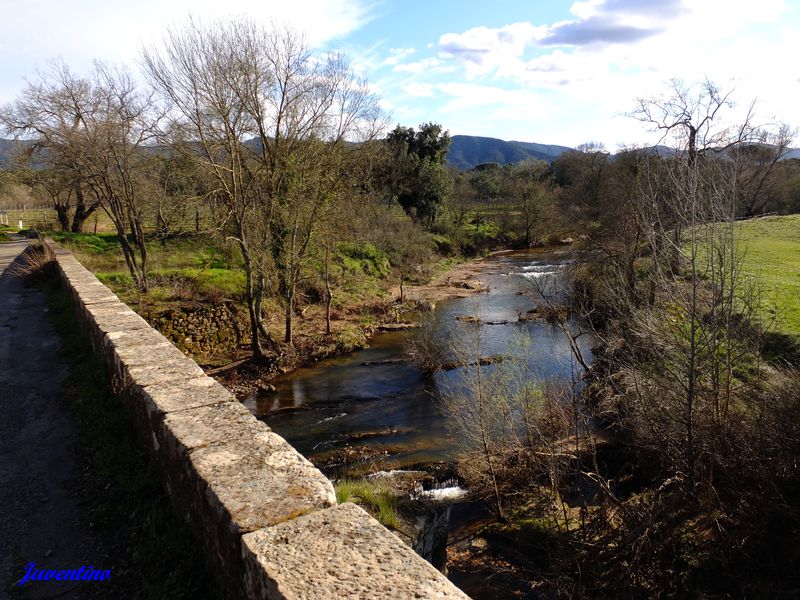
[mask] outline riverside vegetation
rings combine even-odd
[[[546,289],[547,316],[569,338],[581,376],[565,388],[541,385],[509,358],[496,361],[465,359],[460,367],[468,384],[444,407],[469,446],[459,461],[461,480],[492,510],[492,523],[451,549],[452,572],[488,579],[487,592],[537,597],[793,597],[800,589],[797,573],[800,475],[794,458],[800,447],[798,237],[800,202],[800,160],[782,160],[792,132],[724,123],[730,98],[708,81],[690,87],[674,80],[663,98],[641,99],[631,115],[664,134],[671,150],[628,149],[613,156],[591,144],[563,153],[551,163],[529,160],[513,165],[484,164],[464,173],[445,166],[449,134],[437,123],[391,129],[368,88],[338,52],[316,57],[293,32],[242,21],[176,28],[143,57],[145,87],[128,71],[101,65],[86,79],[57,62],[0,112],[2,126],[21,140],[17,163],[1,180],[9,194],[24,186],[53,210],[61,231],[52,234],[135,309],[156,324],[171,309],[170,328],[191,320],[187,313],[224,305],[236,327],[235,342],[205,344],[206,313],[173,338],[240,391],[301,363],[361,346],[380,324],[405,325],[406,314],[425,306],[408,288],[437,276],[450,291],[470,285],[445,274],[456,262],[498,249],[573,242],[583,251],[565,278],[571,306],[551,305]],[[390,526],[396,518],[391,493],[359,481],[341,481],[336,495],[367,504]],[[588,332],[596,342],[590,365],[576,340]]]

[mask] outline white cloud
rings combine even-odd
[[[311,45],[321,46],[352,32],[369,20],[369,12],[364,0],[300,0],[292,2],[253,2],[246,0],[138,0],[134,2],[113,2],[106,0],[83,0],[79,3],[62,0],[30,0],[15,2],[5,0],[3,4],[3,17],[0,21],[0,102],[9,100],[23,88],[22,78],[31,74],[35,68],[44,66],[48,59],[59,55],[79,73],[87,70],[95,58],[113,62],[135,62],[141,46],[156,43],[161,39],[167,26],[184,24],[190,14],[205,20],[211,20],[245,16],[265,23],[272,19],[287,23],[304,34]]]
[[[510,89],[494,86],[469,83],[446,83],[435,86],[436,90],[449,99],[441,105],[439,110],[443,114],[456,114],[467,110],[480,108],[482,119],[491,121],[495,117],[503,120],[511,118],[521,120],[530,118],[535,115],[539,117],[546,117],[549,111],[543,98],[533,90],[523,89]]]
[[[800,87],[794,73],[790,74],[800,33],[799,8],[783,0],[764,0],[756,4],[743,0],[589,0],[573,3],[571,10],[576,19],[550,24],[517,23],[496,28],[478,27],[462,32],[441,35],[438,54],[444,65],[457,66],[463,77],[435,87],[449,98],[439,109],[462,123],[468,109],[480,108],[481,119],[494,118],[496,130],[505,129],[524,139],[574,144],[591,139],[602,140],[611,148],[621,143],[647,142],[652,139],[637,122],[623,116],[634,107],[636,97],[651,97],[663,89],[667,79],[678,77],[690,83],[708,77],[724,89],[734,86],[739,108],[731,116],[740,119],[751,100],[758,97],[757,113],[763,123],[775,117],[800,127],[800,106],[796,101]],[[553,135],[548,139],[537,139],[536,135]]]
[[[392,71],[399,72],[405,72],[415,74],[421,73],[436,67],[441,63],[439,59],[430,57],[425,59],[411,63],[399,64],[395,65]]]
[[[445,58],[453,58],[464,64],[468,78],[486,75],[511,63],[518,63],[526,49],[545,36],[548,28],[541,26],[535,26],[530,23],[515,23],[499,28],[476,27],[461,34],[447,33],[441,36],[439,42],[439,56]]]
[[[394,103],[384,98],[378,99],[378,104],[381,109],[388,113],[392,112],[395,108]]]
[[[434,88],[432,84],[426,83],[414,82],[412,81],[403,86],[403,91],[409,96],[421,98],[434,96]]]
[[[413,48],[391,48],[389,51],[390,56],[385,59],[382,64],[387,66],[396,65],[404,58],[413,54],[417,51]]]

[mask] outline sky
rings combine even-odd
[[[26,79],[47,68],[48,60],[59,57],[78,73],[89,71],[93,60],[136,63],[142,47],[157,45],[168,27],[178,27],[191,16],[209,20],[244,16],[267,23],[274,19],[292,24],[318,50],[343,49],[355,68],[367,77],[393,124],[412,126],[431,121],[440,123],[452,133],[571,146],[596,141],[613,151],[624,145],[655,143],[659,137],[629,116],[639,98],[652,98],[666,92],[669,80],[677,78],[690,84],[708,78],[737,102],[729,117],[736,121],[755,102],[755,123],[769,127],[781,122],[798,129],[800,123],[800,0],[414,0],[136,0],[0,0],[0,105],[11,101],[23,91]]]

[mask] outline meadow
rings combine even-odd
[[[790,215],[758,218],[738,223],[736,229],[740,249],[742,253],[742,266],[745,273],[755,278],[760,285],[764,315],[769,320],[774,319],[774,331],[794,336],[800,336],[800,215]]]

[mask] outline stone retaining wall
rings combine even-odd
[[[240,315],[232,303],[221,303],[217,305],[170,309],[147,318],[150,324],[181,350],[196,357],[201,355],[234,350],[244,342],[249,342],[249,335],[240,324]]]
[[[295,449],[247,411],[225,388],[204,374],[199,367],[120,300],[64,249],[53,246],[61,279],[75,301],[77,315],[109,369],[115,390],[135,421],[140,434],[154,455],[175,508],[193,527],[224,590],[230,598],[322,599],[329,598],[467,598],[445,577],[360,508],[350,503],[337,506],[332,484]]]

